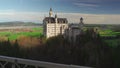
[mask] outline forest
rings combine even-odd
[[[15,57],[23,58],[27,59],[31,59],[35,60],[51,62],[65,64],[70,64],[75,65],[86,66],[98,68],[119,68],[120,66],[120,57],[120,43],[116,44],[116,45],[114,48],[112,45],[112,47],[104,40],[112,40],[112,38],[107,38],[100,35],[100,33],[95,33],[93,28],[90,28],[85,31],[84,30],[84,34],[80,35],[77,36],[76,43],[72,44],[72,42],[70,42],[65,38],[61,35],[60,35],[47,39],[42,35],[40,35],[39,40],[40,41],[36,40],[41,44],[36,44],[35,46],[27,47],[25,47],[21,46],[19,39],[14,40],[14,44],[13,42],[12,44],[10,39],[3,41],[0,42],[0,55]],[[25,42],[26,39],[27,40],[27,44],[24,45],[29,46],[28,41],[28,39],[30,43],[32,39],[35,42],[34,40],[36,39],[32,38],[24,36],[24,37],[20,38],[25,41],[21,41],[21,42]],[[119,38],[119,34],[118,36],[117,40]],[[115,37],[114,39],[116,39]],[[32,44],[31,42],[30,44]]]

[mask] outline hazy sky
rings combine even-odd
[[[66,17],[70,23],[79,22],[79,18],[82,17],[84,18],[86,24],[87,23],[96,23],[101,24],[105,23],[112,24],[120,24],[120,7],[119,9],[120,4],[120,0],[0,0],[0,22],[9,21],[30,21],[39,23],[42,22],[43,18],[46,16],[48,16],[49,8],[52,7],[54,12],[58,14],[58,17]]]

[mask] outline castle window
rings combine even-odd
[[[64,22],[65,24],[65,19]]]

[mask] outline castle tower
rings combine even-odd
[[[57,23],[57,14],[55,14],[55,23]]]
[[[80,21],[79,25],[80,23],[80,28],[83,28],[84,23],[83,22],[83,18],[81,16]]]
[[[52,17],[53,14],[52,9],[53,8],[50,8],[49,15],[49,17]]]
[[[57,22],[58,24],[57,19],[57,14],[55,14],[55,37],[57,34]]]
[[[83,24],[83,18],[81,16],[80,21],[80,23]]]

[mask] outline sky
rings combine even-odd
[[[22,21],[29,22],[42,23],[42,19],[43,21],[44,17],[49,16],[49,9],[52,8],[54,13],[53,16],[56,14],[59,16],[57,17],[62,17],[67,18],[69,23],[79,23],[80,16],[84,18],[84,23],[89,24],[120,24],[120,7],[119,9],[120,4],[120,0],[0,0],[0,22],[15,21]]]

